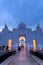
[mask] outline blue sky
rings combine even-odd
[[[5,23],[7,23],[8,27],[11,28],[17,27],[18,25],[21,21],[26,22],[24,23],[28,26],[27,27],[35,28],[35,27],[39,22],[41,26],[43,29],[43,0],[0,0],[0,30],[3,28]]]

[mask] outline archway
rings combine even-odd
[[[33,43],[33,49],[35,53],[37,50],[37,42],[34,38]]]
[[[8,41],[8,51],[11,51],[12,49],[12,40],[10,38]]]
[[[26,37],[22,35],[23,36],[19,36],[19,41],[18,46],[22,47],[26,47]]]

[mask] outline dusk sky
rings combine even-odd
[[[0,0],[0,30],[3,28],[5,23],[7,24],[9,28],[13,28],[18,26],[18,25],[21,21],[26,22],[24,23],[28,26],[27,27],[35,28],[38,23],[40,23],[40,25],[43,29],[43,0]]]

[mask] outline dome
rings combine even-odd
[[[26,29],[26,26],[24,22],[21,22],[18,26],[19,29]]]

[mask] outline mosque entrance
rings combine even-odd
[[[18,46],[20,47],[24,47],[25,49],[26,45],[26,37],[24,35],[20,35],[22,36],[19,36],[19,41]]]

